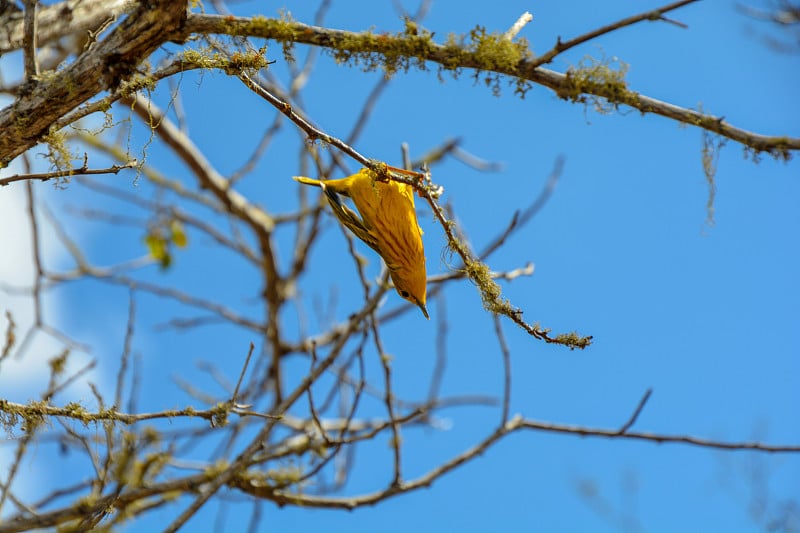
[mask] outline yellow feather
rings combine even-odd
[[[375,181],[366,167],[356,174],[342,179],[321,181],[305,177],[293,177],[300,183],[321,187],[336,217],[359,238],[375,250],[384,259],[398,294],[405,299],[419,306],[426,318],[428,318],[426,306],[426,274],[424,249],[421,236],[422,232],[417,220],[414,204],[413,188],[409,185],[393,181],[385,182]],[[342,202],[338,195],[351,197],[360,217]]]

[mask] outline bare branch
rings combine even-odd
[[[337,148],[365,166],[371,167],[373,165],[370,161],[347,144],[340,140],[323,132],[314,126],[307,120],[295,111],[289,103],[281,100],[268,91],[249,77],[245,72],[239,74],[240,80],[249,88],[254,92],[263,98],[301,128],[307,135],[310,142],[320,140]]]
[[[503,396],[501,420],[500,426],[504,426],[508,422],[510,405],[512,377],[510,350],[502,330],[502,325],[497,314],[493,314],[493,320],[495,333],[498,340],[498,344],[501,352],[503,363]]]
[[[231,398],[231,404],[236,406],[240,388],[248,366],[252,356],[255,346],[251,341],[249,349],[238,380],[235,388]]]
[[[24,54],[25,76],[26,83],[35,84],[39,73],[37,54],[38,45],[37,40],[37,18],[38,0],[25,0],[24,27],[24,33],[23,42]]]
[[[40,8],[37,15],[38,32],[36,37],[40,46],[69,35],[73,35],[96,29],[110,18],[116,17],[132,10],[137,6],[137,2],[130,0],[68,0]],[[24,23],[20,18],[14,17],[4,20],[0,15],[0,55],[23,47],[23,42],[26,37]]]
[[[126,163],[119,165],[113,165],[110,167],[102,169],[89,169],[85,162],[82,168],[42,173],[24,174],[18,174],[4,178],[0,178],[0,186],[6,186],[14,182],[27,180],[36,181],[46,181],[56,178],[69,177],[81,175],[117,174],[122,170],[136,167],[138,163],[135,159]]]
[[[503,38],[511,41],[529,22],[533,20],[533,16],[528,12],[526,10],[512,26],[511,28],[504,33]]]
[[[510,420],[479,443],[416,479],[391,486],[382,490],[358,496],[338,498],[313,496],[287,492],[259,485],[252,480],[240,479],[234,480],[233,485],[245,492],[254,496],[274,501],[280,504],[293,504],[306,507],[353,509],[364,506],[371,505],[397,495],[429,486],[432,482],[483,453],[508,434],[525,429],[587,436],[623,439],[644,440],[659,443],[681,443],[710,448],[728,450],[756,450],[777,453],[800,453],[800,446],[789,446],[769,445],[754,442],[746,443],[730,443],[683,436],[672,436],[644,433],[621,433],[617,430],[606,430],[536,422],[517,416]]]
[[[759,442],[731,442],[719,441],[690,436],[657,434],[659,433],[625,431],[624,433],[617,429],[602,429],[579,426],[547,423],[530,420],[520,421],[520,426],[531,430],[587,436],[609,438],[618,438],[653,442],[659,444],[664,443],[685,444],[705,448],[734,451],[759,451],[773,453],[800,453],[800,445],[772,445]]]
[[[635,410],[627,422],[620,428],[619,433],[624,434],[634,425],[645,405],[649,399],[653,391],[652,388],[648,389],[640,400]]]
[[[569,49],[594,39],[600,36],[637,23],[643,21],[665,21],[685,28],[686,26],[680,23],[664,18],[664,14],[699,0],[680,0],[654,10],[647,11],[640,14],[623,19],[612,24],[607,25],[567,41],[563,43],[559,38],[555,46],[548,52],[538,57],[535,63],[537,66],[549,63],[559,54]]]
[[[116,383],[116,388],[114,406],[121,406],[124,386],[124,381],[131,355],[131,351],[135,327],[136,306],[135,291],[130,288],[129,295],[128,317],[122,352],[120,358],[120,363]]]
[[[486,260],[490,255],[504,244],[510,235],[525,226],[531,219],[537,215],[546,204],[552,195],[559,180],[563,172],[563,168],[565,160],[564,156],[559,156],[554,163],[553,169],[540,193],[532,203],[522,213],[516,212],[513,217],[506,230],[490,243],[484,249],[479,255],[482,260]]]

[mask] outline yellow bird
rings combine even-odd
[[[301,183],[321,187],[336,217],[360,239],[376,251],[383,259],[387,266],[396,290],[400,296],[418,306],[426,318],[430,318],[426,307],[426,285],[427,279],[421,229],[418,223],[414,206],[413,188],[409,185],[392,181],[384,182],[376,181],[368,168],[363,168],[356,174],[340,179],[323,181],[299,176],[292,178]],[[359,213],[357,214],[341,201],[340,194],[351,198]]]

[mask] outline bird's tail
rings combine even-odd
[[[293,176],[294,180],[303,184],[315,186],[320,186],[320,180],[310,178],[301,176]]]

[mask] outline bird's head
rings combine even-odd
[[[421,271],[417,268],[413,270],[399,268],[395,270],[390,270],[390,274],[398,294],[403,298],[419,307],[426,319],[430,319],[426,306],[426,292],[427,278],[423,263]]]

